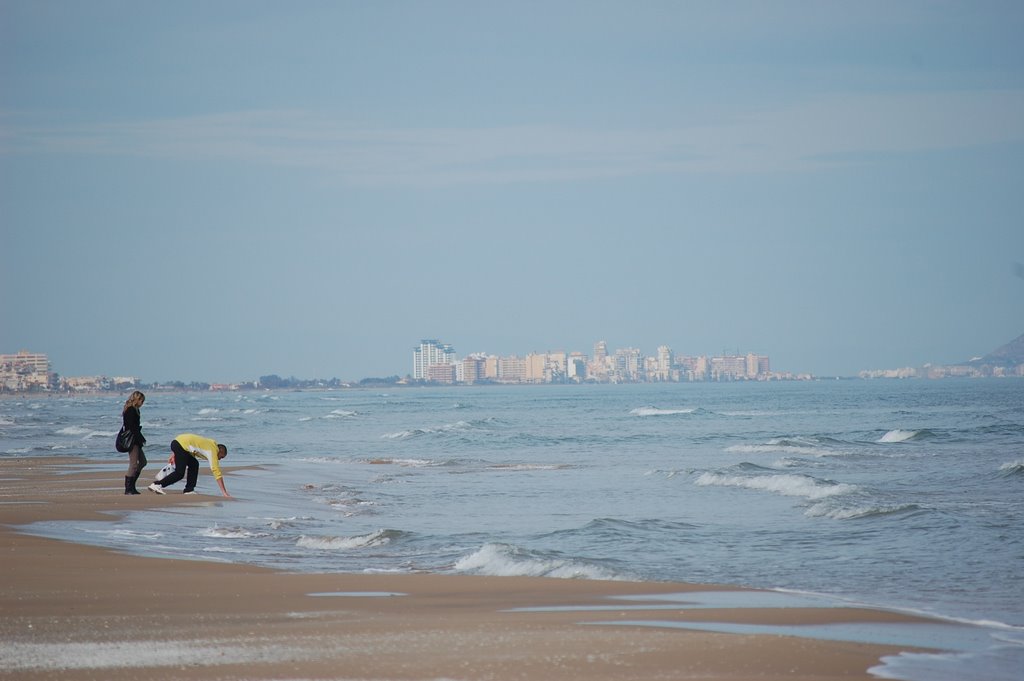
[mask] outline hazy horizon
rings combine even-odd
[[[739,350],[770,356],[773,370],[847,376],[866,369],[957,363],[990,352],[1024,333],[1024,49],[1024,5],[1014,2],[696,2],[412,3],[195,1],[142,3],[0,0],[0,352],[44,351],[61,375],[132,375],[146,381],[242,381],[265,375],[353,379],[406,373],[420,338],[442,338],[460,354],[591,350],[596,340],[653,354],[662,343],[687,356]]]
[[[172,382],[230,384],[257,381],[262,377],[273,376],[287,380],[295,379],[299,381],[322,380],[337,380],[348,383],[357,382],[366,379],[387,379],[395,376],[402,378],[412,375],[412,363],[411,358],[406,367],[385,373],[347,376],[333,375],[299,376],[258,370],[252,375],[235,377],[227,380],[213,380],[196,377],[184,380],[174,377],[163,377],[159,379],[153,379],[142,376],[131,376],[143,384],[155,384]],[[791,374],[795,377],[805,377],[809,374],[816,378],[854,378],[857,374],[830,374],[820,375],[793,368],[779,369],[772,366],[771,374]],[[749,354],[741,349],[723,350],[718,353],[697,353],[688,356],[735,356]],[[898,367],[865,367],[864,370],[899,369],[908,367],[918,369],[922,368],[930,362],[922,362]],[[51,370],[66,378],[78,376],[59,372],[60,358],[49,357]],[[575,348],[571,349],[553,348],[549,352],[582,352],[592,361],[594,353]],[[124,372],[114,371],[108,374],[97,374],[87,371],[80,375],[105,375],[109,378],[127,376]],[[493,354],[479,350],[465,353],[461,352],[456,353],[459,360],[471,354]],[[985,352],[973,357],[950,363],[957,364],[979,358],[989,352]],[[683,380],[678,382],[716,382],[714,379],[692,381]],[[530,353],[514,352],[510,355],[523,357]],[[608,347],[608,353],[613,354],[620,348]],[[15,354],[16,351],[0,350],[0,354]],[[644,352],[644,356],[654,356],[654,353]],[[673,353],[678,357],[683,353]],[[726,379],[727,382],[738,379]]]

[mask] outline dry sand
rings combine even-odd
[[[790,680],[875,679],[866,670],[901,648],[783,636],[729,634],[618,625],[596,626],[585,622],[625,620],[698,621],[775,624],[916,621],[902,614],[854,608],[727,608],[707,610],[663,609],[598,612],[509,612],[518,607],[608,605],[610,596],[671,594],[731,588],[707,585],[444,575],[289,574],[245,565],[136,557],[99,548],[25,535],[12,528],[36,521],[60,519],[103,519],[130,510],[193,503],[233,503],[218,497],[151,494],[123,496],[121,471],[75,472],[82,460],[27,458],[0,461],[0,679],[269,679],[562,680],[641,679]],[[368,595],[310,596],[327,591]]]

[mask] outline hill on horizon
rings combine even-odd
[[[997,349],[978,359],[973,359],[963,363],[964,364],[975,366],[999,366],[1010,367],[1024,364],[1024,333],[1022,335]]]

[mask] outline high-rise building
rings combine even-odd
[[[614,379],[618,381],[627,382],[643,381],[645,376],[644,367],[643,356],[640,350],[636,348],[624,348],[616,350],[614,357]]]
[[[674,360],[672,350],[669,346],[663,345],[658,347],[658,351],[656,367],[657,377],[658,381],[667,381],[671,380]]]
[[[458,378],[462,382],[471,384],[486,379],[486,357],[479,354],[475,354],[467,357],[462,361],[462,376]]]
[[[710,371],[711,379],[716,381],[723,380],[735,380],[742,379],[747,377],[747,359],[743,356],[717,356],[711,358]]]
[[[498,358],[498,380],[502,382],[507,382],[514,383],[524,381],[526,374],[526,360],[515,355]]]
[[[526,356],[524,363],[524,371],[523,380],[528,382],[539,383],[543,382],[545,377],[544,372],[547,360],[545,354],[531,353]]]
[[[588,360],[586,356],[578,352],[572,352],[568,357],[566,369],[566,376],[568,380],[579,382],[587,380],[587,369]]]
[[[419,345],[413,352],[413,378],[419,380],[429,380],[430,376],[429,368],[433,365],[446,365],[455,364],[456,360],[455,351],[451,345],[442,343],[436,339],[422,339]]]
[[[767,376],[770,372],[769,359],[767,356],[760,356],[750,352],[746,357],[746,376],[750,379],[755,379],[759,377]]]
[[[50,378],[50,366],[47,354],[20,351],[15,354],[0,354],[0,386],[13,390],[25,390],[33,388],[45,388],[49,386]]]

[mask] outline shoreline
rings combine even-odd
[[[755,602],[762,592],[723,585],[432,574],[289,573],[241,564],[144,557],[22,533],[17,527],[44,520],[106,520],[131,510],[195,503],[231,503],[216,496],[120,495],[116,474],[79,469],[99,463],[73,457],[0,459],[0,545],[5,577],[0,594],[0,679],[135,679],[143,668],[148,679],[507,679],[817,679],[876,679],[868,671],[884,657],[915,649],[905,646],[766,634],[720,633],[682,627],[710,624],[800,626],[936,623],[932,620],[903,613],[852,607],[761,607]],[[740,604],[689,610],[681,599],[728,591]]]

